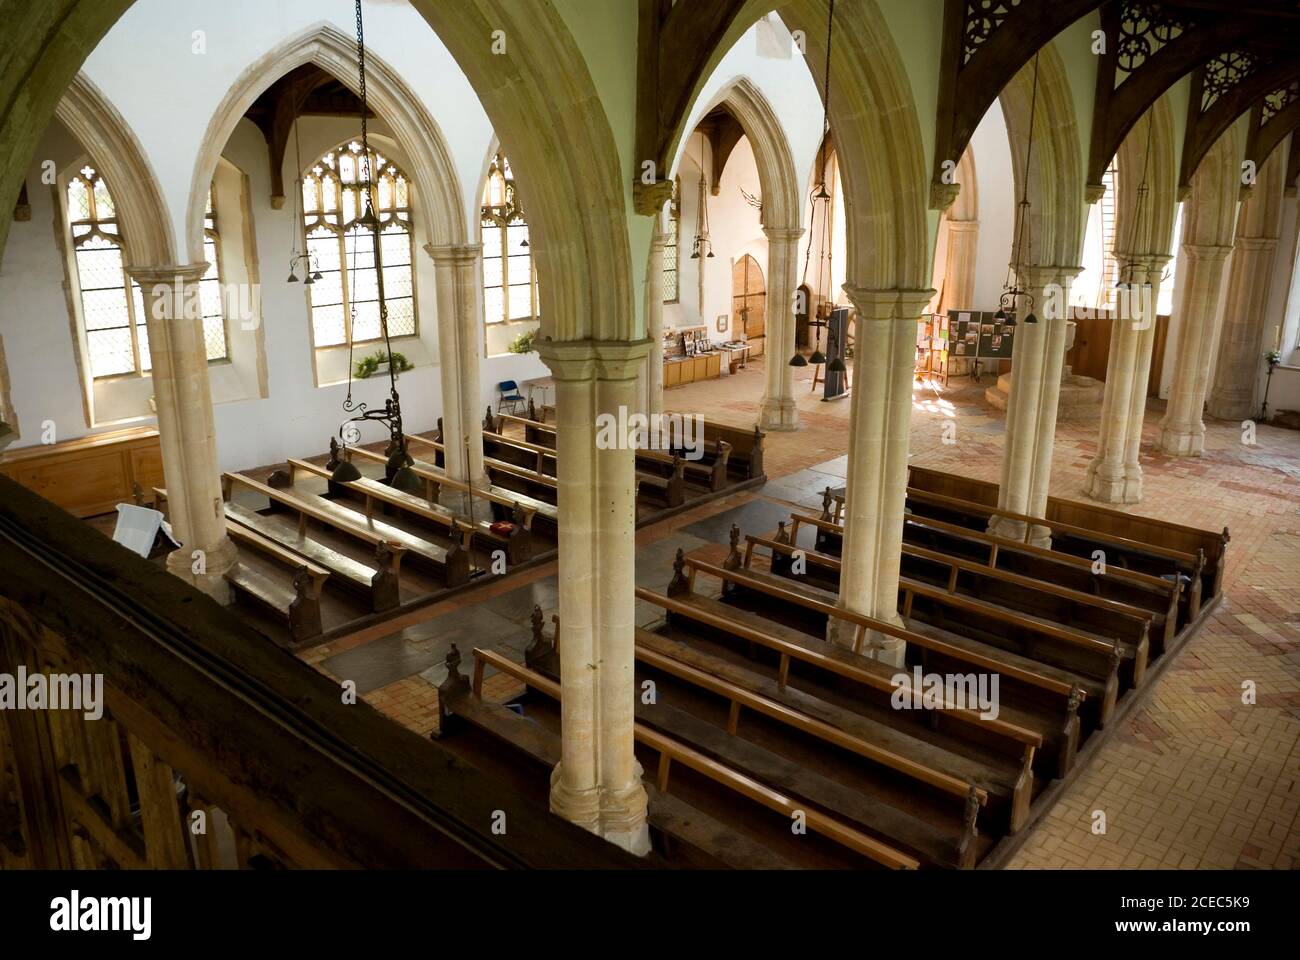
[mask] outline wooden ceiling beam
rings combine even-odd
[[[1198,67],[1193,76],[1179,178],[1179,197],[1184,199],[1190,192],[1190,180],[1214,143],[1244,114],[1271,92],[1288,86],[1291,82],[1300,78],[1300,62],[1290,57],[1261,62],[1249,69],[1225,80],[1219,66],[1221,59],[1217,57],[1208,64]],[[1203,105],[1207,84],[1219,86],[1209,103]]]
[[[1300,127],[1300,79],[1273,91],[1252,108],[1251,124],[1246,147],[1246,159],[1253,164],[1255,172],[1259,171],[1275,149],[1290,135]],[[1289,179],[1286,182],[1289,188],[1293,181]]]
[[[638,48],[638,87],[636,137],[638,164],[634,176],[634,203],[638,213],[651,216],[671,197],[672,183],[668,176],[672,159],[669,151],[674,132],[685,123],[714,52],[722,44],[748,0],[715,0],[673,3],[669,0],[640,0]],[[651,182],[647,182],[645,163],[650,163]]]
[[[967,0],[945,0],[936,129],[936,146],[931,191],[931,209],[945,209],[957,195],[957,184],[945,182],[945,171],[954,171],[978,124],[1005,87],[1036,53],[1062,30],[1100,5],[1101,0],[1021,0],[1014,8],[1007,5],[1001,14],[988,11],[969,12]]]

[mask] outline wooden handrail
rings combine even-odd
[[[690,768],[719,784],[789,817],[801,811],[809,828],[885,866],[895,869],[918,869],[919,861],[908,854],[879,841],[784,794],[669,737],[639,723],[634,723],[635,740]],[[472,655],[503,673],[559,702],[560,686],[554,681],[495,652],[475,647]]]
[[[542,474],[534,470],[494,458],[485,456],[484,461],[485,465],[494,469],[513,474],[527,480],[540,483],[555,488],[558,483],[557,478]],[[406,435],[408,440],[416,441],[432,447],[439,452],[445,452],[445,447],[443,443],[414,435]],[[553,454],[548,448],[541,448]]]
[[[7,478],[0,478],[0,660],[7,668],[55,650],[65,670],[102,675],[105,717],[87,722],[74,711],[24,711],[21,731],[5,746],[20,796],[29,797],[16,824],[26,842],[30,866],[47,869],[72,869],[74,831],[106,844],[110,835],[145,838],[132,852],[150,867],[207,866],[202,843],[193,865],[188,860],[186,808],[179,803],[173,771],[189,785],[191,805],[220,808],[236,831],[280,865],[384,869],[489,867],[630,868],[661,866],[662,861],[632,857],[581,829],[561,821],[438,743],[407,732],[376,711],[342,703],[337,682],[288,655],[215,600]],[[77,729],[89,738],[71,762],[117,772],[101,806],[60,804],[81,790],[49,751],[56,735]],[[510,811],[511,837],[494,836],[489,823],[504,799]],[[120,810],[124,771],[136,786],[133,801]]]

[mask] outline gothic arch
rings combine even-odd
[[[846,224],[846,275],[851,286],[867,289],[927,289],[930,276],[927,167],[917,111],[902,59],[875,0],[836,6],[830,119],[840,157]],[[828,0],[751,0],[735,17],[696,80],[696,97],[730,47],[761,17],[775,10],[789,29],[802,31],[806,41],[805,57],[818,88],[823,86]],[[673,132],[668,153],[675,156],[688,132],[685,121]]]
[[[160,185],[141,147],[124,119],[96,86],[83,73],[77,73],[55,108],[55,116],[76,138],[105,178],[114,196],[125,239],[125,261],[131,269],[168,264],[174,256],[173,236]]]
[[[1053,42],[1041,48],[1038,58],[1037,99],[1034,114],[1033,148],[1028,171],[1025,166],[1033,91],[1034,60],[1029,61],[999,95],[1010,139],[1017,203],[1027,187],[1031,215],[1024,234],[1026,248],[1019,259],[1028,265],[1076,266],[1080,261],[1085,226],[1084,175],[1079,134],[1068,76]]]
[[[367,95],[377,114],[388,123],[407,160],[408,172],[414,180],[417,215],[435,245],[447,245],[467,243],[467,223],[459,184],[447,145],[436,123],[397,73],[374,54],[367,50]],[[195,167],[187,216],[187,239],[190,260],[202,260],[202,223],[207,190],[222,152],[241,117],[265,89],[280,77],[309,62],[324,69],[355,92],[358,87],[355,40],[328,24],[320,24],[271,50],[256,61],[234,83],[209,122]]]
[[[762,191],[761,220],[763,227],[773,229],[798,229],[802,226],[801,192],[796,175],[794,161],[784,129],[768,101],[748,77],[739,77],[726,85],[700,114],[704,115],[720,104],[725,105],[738,120],[753,151]]]
[[[1244,146],[1240,125],[1234,125],[1213,145],[1191,179],[1191,191],[1185,203],[1181,237],[1178,243],[1200,246],[1232,246],[1237,219],[1240,182],[1240,160]]]

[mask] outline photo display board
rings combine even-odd
[[[992,359],[1007,360],[1012,359],[1016,327],[994,318],[994,312],[978,311],[950,310],[949,315],[949,339],[948,350],[950,359]],[[1014,319],[1014,313],[1008,312],[1007,317]]]

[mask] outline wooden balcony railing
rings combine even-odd
[[[209,598],[10,480],[0,478],[0,675],[102,674],[104,712],[97,720],[73,710],[0,709],[0,866],[38,868],[346,867],[351,868],[605,868],[649,865],[529,803],[509,787],[384,717],[364,703],[345,704],[339,686],[268,641]],[[506,833],[492,832],[497,810],[506,812]]]

